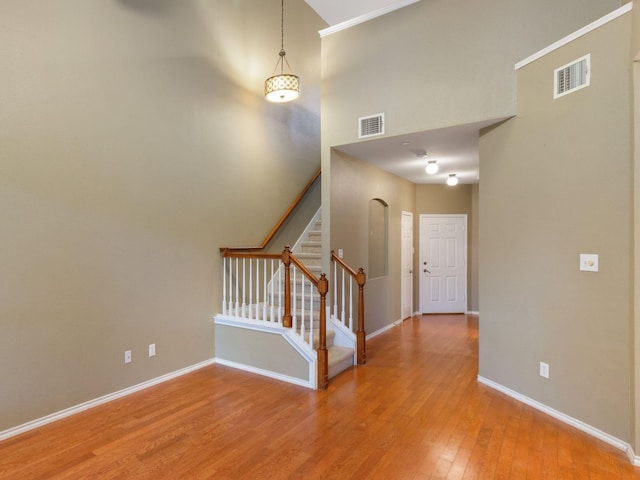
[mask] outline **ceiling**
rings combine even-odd
[[[455,173],[461,184],[479,183],[479,130],[503,119],[497,119],[488,121],[458,126],[371,140],[335,147],[338,150],[417,184],[444,184],[449,175]],[[431,176],[424,171],[428,161],[436,161],[439,167],[439,172]]]
[[[345,22],[380,9],[390,7],[395,4],[403,5],[406,2],[400,2],[397,0],[305,0],[307,4],[313,8],[330,26]]]
[[[495,119],[489,121],[402,135],[394,137],[384,137],[336,147],[336,149],[417,184],[444,184],[450,173],[455,173],[461,184],[479,183],[479,129],[498,122],[504,119]],[[305,0],[331,27],[383,9],[388,11],[405,6],[411,2],[407,0]],[[426,163],[431,160],[436,160],[440,168],[436,175],[428,175],[425,171]]]

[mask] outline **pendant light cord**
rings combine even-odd
[[[284,49],[284,0],[281,0],[281,49],[279,53],[279,58],[274,69],[274,74],[277,70],[278,66],[280,66],[280,73],[283,74],[284,70],[285,62],[288,69],[291,73],[292,69],[286,57],[286,53]]]
[[[281,49],[284,53],[284,0],[281,0]]]

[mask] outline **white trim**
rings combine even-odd
[[[218,314],[214,318],[214,323],[222,325],[248,329],[264,332],[284,335],[289,330],[278,323],[259,320],[234,317]]]
[[[199,363],[155,378],[141,383],[94,399],[26,423],[0,432],[0,441],[4,440],[9,438],[62,419],[81,412],[142,390],[170,380],[216,363],[215,359],[210,359]]]
[[[532,407],[596,438],[626,453],[630,461],[636,466],[640,466],[640,457],[636,456],[630,444],[596,428],[572,417],[556,410],[528,397],[495,382],[478,375],[477,379],[479,383],[483,384],[523,403]]]
[[[411,268],[410,266],[411,284],[410,293],[411,295],[409,309],[409,317],[405,317],[410,319],[412,305],[414,305],[413,288],[415,284],[415,277],[413,273],[415,257],[415,251],[413,239],[414,239],[414,217],[412,212],[401,210],[401,224],[400,228],[401,246],[401,263],[400,267],[401,273],[401,281],[400,279],[401,287],[401,317],[403,316],[402,307],[402,303],[404,300],[404,281],[402,277],[403,271],[402,273],[403,264],[402,266],[403,249],[403,226],[405,214],[411,217],[411,239],[410,252],[405,252],[410,256],[410,260]]]
[[[279,380],[312,389],[317,388],[310,381],[306,381],[302,379],[280,374],[248,365],[235,362],[219,358],[214,359],[217,364],[244,371]]]
[[[518,70],[523,67],[560,48],[582,36],[587,34],[611,21],[612,21],[632,10],[632,2],[630,2],[593,22],[556,42],[515,64],[515,70]]]
[[[340,23],[324,29],[320,30],[319,34],[321,38],[343,30],[345,30],[351,27],[368,21],[412,4],[416,3],[421,0],[401,0],[385,7],[379,9]]]
[[[469,311],[465,312],[466,315],[479,316],[479,312],[477,311]]]
[[[366,340],[368,340],[377,336],[395,327],[400,325],[402,323],[402,319],[387,325],[384,327],[371,333],[366,335]]]

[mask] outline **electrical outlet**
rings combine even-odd
[[[133,362],[132,361],[132,354],[131,350],[126,350],[124,356],[124,362],[125,364]]]
[[[149,344],[148,349],[148,353],[149,357],[152,357],[156,355],[156,345],[154,344]]]
[[[544,362],[540,362],[540,373],[539,371],[540,376],[541,376],[548,379],[549,377],[549,364],[548,364]]]

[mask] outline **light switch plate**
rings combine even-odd
[[[598,272],[598,254],[580,254],[580,271]]]

